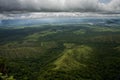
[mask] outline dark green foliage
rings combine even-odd
[[[113,27],[92,25],[84,24],[72,24],[70,25],[46,25],[42,27],[28,27],[20,29],[17,29],[7,28],[8,29],[2,28],[0,30],[0,73],[2,73],[0,77],[6,75],[10,76],[12,80],[11,74],[12,75],[14,76],[16,80],[120,80],[120,28],[117,26]],[[58,65],[60,68],[55,69]],[[89,49],[85,48],[90,48],[90,51]],[[80,48],[78,47],[81,46]]]

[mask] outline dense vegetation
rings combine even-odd
[[[44,25],[36,27],[10,28],[0,28],[0,79],[5,80],[57,80],[120,80],[120,26],[116,25],[109,25],[85,24],[70,24],[64,25],[65,24],[61,25]]]

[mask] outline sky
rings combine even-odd
[[[120,12],[120,0],[0,0],[0,12],[9,11],[33,11],[31,12],[36,11],[40,11],[44,12],[49,11],[47,12],[55,11],[66,12],[64,11],[68,12],[66,11],[75,12],[110,12],[114,13],[116,12]]]
[[[112,0],[99,0],[100,2],[104,3],[108,3]]]

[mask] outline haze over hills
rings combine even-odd
[[[98,24],[107,23],[105,24],[114,23],[119,24],[119,18],[120,14],[113,14],[101,13],[85,12],[87,13],[73,12],[34,12],[32,13],[14,13],[16,14],[11,13],[7,13],[5,14],[1,13],[0,16],[0,26],[3,27],[5,26],[6,27],[19,26],[17,27],[22,26],[30,26],[37,25],[42,24],[40,25],[49,24],[68,24],[68,23],[70,24],[75,23],[73,24],[77,23],[84,24],[82,23],[91,24],[89,23],[94,24],[97,22],[97,24],[100,23]]]

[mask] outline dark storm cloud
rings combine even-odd
[[[20,9],[21,5],[20,7],[18,0],[0,0],[0,10],[13,10]]]
[[[85,11],[89,12],[104,11],[110,11],[114,12],[116,11],[120,11],[120,1],[118,0],[106,0],[106,3],[105,0],[0,0],[0,11]]]

